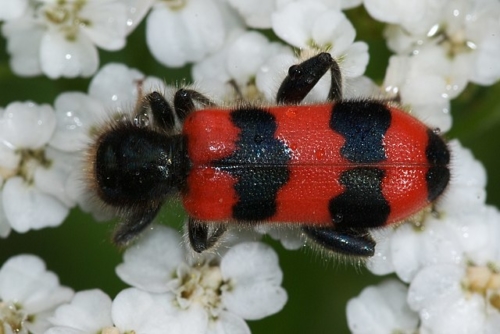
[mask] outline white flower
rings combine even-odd
[[[412,112],[429,126],[440,129],[443,133],[450,129],[452,121],[450,110],[450,99],[454,98],[463,91],[467,82],[466,77],[462,75],[467,65],[459,61],[464,58],[456,58],[452,62],[442,48],[431,46],[422,50],[419,54],[412,56],[392,56],[389,60],[389,64],[384,82],[384,91],[391,97],[400,96],[402,105],[409,106]]]
[[[273,30],[281,39],[302,50],[306,50],[318,52],[323,51],[330,52],[340,65],[344,77],[357,77],[363,74],[369,59],[367,43],[361,42],[354,42],[356,32],[353,26],[343,13],[336,9],[317,1],[296,1],[284,6],[274,13],[272,17],[272,26]]]
[[[88,95],[101,101],[106,109],[121,112],[126,112],[133,109],[140,95],[140,88],[148,79],[138,70],[130,68],[123,64],[115,63],[110,63],[102,67],[93,77],[88,89]]]
[[[498,243],[498,237],[500,234],[500,213],[496,207],[487,206],[484,213],[482,222],[476,227],[482,230],[481,237],[482,247],[469,250],[467,253],[467,258],[470,263],[479,266],[492,268],[498,272],[500,271],[500,243]]]
[[[267,60],[277,54],[292,54],[291,49],[277,42],[269,42],[265,36],[255,31],[250,31],[235,36],[219,51],[194,65],[192,71],[193,79],[203,90],[208,91],[211,98],[214,94],[220,99],[225,100],[234,101],[234,93],[233,88],[227,83],[232,82],[237,85],[238,89],[245,99],[250,101],[260,99],[263,94],[266,98],[270,94],[265,90],[260,91],[260,87],[256,87],[256,78]],[[274,102],[274,97],[268,100]]]
[[[124,48],[126,35],[138,19],[132,16],[126,4],[115,0],[62,2],[46,0],[31,3],[32,7],[25,16],[6,22],[3,27],[3,34],[8,40],[7,49],[11,57],[11,66],[16,74],[24,76],[31,76],[43,73],[51,78],[86,76],[92,75],[98,68],[98,58],[97,47],[112,51]],[[151,5],[144,1],[133,7],[138,16],[144,15],[145,6]]]
[[[484,85],[492,84],[500,79],[500,66],[496,60],[500,55],[500,23],[498,19],[500,12],[500,2],[493,0],[483,0],[471,1],[467,0],[409,1],[403,3],[395,1],[366,0],[365,5],[372,16],[383,21],[398,24],[398,26],[390,26],[386,32],[389,47],[399,54],[410,54],[417,55],[431,45],[441,48],[445,58],[438,57],[437,62],[448,62],[444,69],[456,64],[458,71],[453,74],[458,80],[449,82],[450,87],[457,84],[460,92],[464,80]]]
[[[54,273],[47,271],[44,262],[39,258],[32,255],[20,255],[10,258],[0,269],[0,323],[4,330],[7,329],[13,333],[28,334],[28,332],[34,334],[43,333],[49,326],[47,319],[56,307],[72,298],[73,292],[71,289],[60,286],[57,276]]]
[[[154,57],[161,63],[167,66],[178,67],[185,65],[186,63],[200,61],[209,54],[218,50],[223,44],[227,33],[223,15],[216,0],[184,0],[186,1],[157,2],[153,8],[147,19],[146,38],[148,46]]]
[[[254,28],[263,29],[271,28],[271,16],[277,9],[282,7],[289,3],[298,0],[269,0],[265,1],[253,0],[227,0],[230,5],[233,6],[244,19],[247,26]],[[333,9],[338,9],[336,10],[352,8],[358,6],[362,3],[362,0],[310,0],[309,2],[315,1],[323,3]]]
[[[126,20],[127,28],[127,32],[128,34],[132,32],[142,20],[149,11],[153,5],[156,0],[123,0],[121,1],[127,4],[127,22]]]
[[[230,76],[240,87],[248,85],[251,80],[254,79],[258,70],[261,66],[270,56],[278,53],[289,52],[289,48],[277,42],[269,42],[265,36],[257,32],[250,31],[243,34],[234,40],[229,46],[227,52],[227,70]]]
[[[271,248],[259,242],[246,242],[235,245],[220,259],[211,255],[199,257],[191,261],[186,260],[186,254],[180,246],[181,238],[174,230],[164,227],[156,226],[144,234],[137,244],[126,250],[124,257],[124,262],[117,267],[117,274],[126,282],[141,289],[156,293],[168,294],[172,309],[176,310],[176,317],[186,332],[193,332],[198,329],[204,332],[208,329],[217,333],[227,326],[234,327],[234,333],[249,333],[248,328],[243,319],[260,319],[277,312],[283,307],[287,299],[286,292],[281,288],[282,274],[279,268],[277,256]]]
[[[349,328],[353,334],[360,334],[413,333],[416,331],[419,320],[418,315],[411,310],[406,301],[408,290],[405,285],[395,280],[386,280],[376,286],[370,286],[364,289],[359,296],[348,301],[347,308],[347,319]]]
[[[456,157],[457,175],[444,199],[436,208],[439,215],[444,217],[429,224],[429,220],[425,220],[418,245],[414,240],[417,232],[407,232],[405,237],[397,236],[398,232],[406,226],[398,228],[390,240],[390,247],[381,247],[390,250],[385,262],[392,262],[399,277],[406,281],[411,282],[408,294],[408,302],[411,308],[419,313],[421,322],[420,331],[426,333],[497,333],[500,319],[500,248],[498,242],[500,231],[500,212],[495,208],[484,205],[485,197],[484,186],[486,181],[483,167],[477,162],[472,160],[470,152],[455,149]]]
[[[42,70],[39,56],[40,46],[40,42],[44,34],[42,27],[34,20],[28,17],[21,17],[21,18],[4,23],[2,29],[2,33],[7,39],[7,51],[11,56],[9,60],[10,66],[13,72],[20,76],[34,76],[42,73]]]
[[[28,7],[28,0],[19,0],[15,1],[7,0],[0,0],[0,21],[7,20],[15,19],[22,16],[26,11]]]
[[[447,264],[441,264],[427,267],[420,271],[410,285],[408,296],[408,302],[411,308],[420,313],[421,331],[438,334],[443,333],[498,333],[498,323],[500,315],[498,301],[500,297],[500,277],[498,273],[485,267],[469,267]]]
[[[248,26],[253,28],[264,29],[271,28],[271,17],[272,13],[276,10],[278,0],[258,1],[260,0],[227,0],[227,2],[237,10],[240,15],[244,18],[245,22]]]
[[[92,97],[80,92],[66,92],[59,95],[54,102],[55,112],[57,119],[57,126],[51,139],[50,144],[60,150],[68,152],[76,152],[84,148],[88,144],[90,136],[91,128],[101,119],[105,118],[107,111],[102,102]]]
[[[74,202],[65,197],[64,190],[64,184],[71,168],[72,157],[60,154],[49,149],[47,144],[55,129],[56,121],[53,109],[47,105],[39,106],[31,102],[22,103],[16,102],[8,105],[5,110],[0,110],[0,162],[3,185],[1,201],[2,208],[0,218],[4,215],[10,226],[17,232],[25,232],[31,229],[38,229],[50,226],[57,226],[63,222]],[[2,223],[2,235],[6,237],[8,228]]]
[[[7,238],[11,231],[11,227],[4,210],[3,205],[0,205],[0,238]],[[3,191],[0,191],[0,198],[2,197]],[[3,179],[2,181],[0,177],[0,180],[3,184]]]
[[[445,6],[448,0],[410,0],[403,2],[396,0],[364,0],[364,4],[369,14],[377,20],[394,24],[400,24],[408,31],[414,32],[417,28],[419,33],[427,33],[428,29],[440,18],[441,14],[440,10]]]
[[[135,333],[139,334],[170,333],[175,326],[176,321],[168,312],[168,300],[164,295],[153,294],[133,288],[129,288],[120,292],[113,301],[104,293],[99,290],[89,290],[76,293],[70,303],[57,307],[54,316],[49,319],[52,326],[44,334],[84,334],[103,333],[116,334]]]

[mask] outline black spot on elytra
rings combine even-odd
[[[382,193],[382,181],[385,175],[384,171],[378,168],[370,167],[361,167],[352,169],[342,172],[340,179],[340,183],[346,188],[344,192],[330,200],[329,205],[329,210],[333,221],[338,228],[361,228],[376,227],[384,225],[390,213],[390,205],[384,197]]]
[[[431,166],[426,174],[426,179],[428,191],[428,200],[433,201],[443,193],[449,182],[450,176],[448,165],[450,161],[450,154],[448,148],[442,138],[429,129],[427,132],[428,136],[428,144],[426,150],[426,156],[428,161]]]
[[[267,111],[260,109],[239,109],[231,112],[231,119],[234,125],[241,130],[239,137],[236,143],[237,149],[228,157],[213,162],[213,166],[221,168],[237,178],[234,188],[238,196],[238,201],[233,208],[233,218],[242,221],[256,221],[268,219],[276,213],[276,199],[278,190],[289,181],[289,174],[288,163],[290,159],[290,152],[284,143],[274,137],[277,126],[275,117]]]
[[[385,134],[391,123],[391,116],[390,112],[384,104],[376,101],[342,101],[334,104],[332,115],[330,121],[330,128],[339,133],[345,138],[345,143],[341,149],[342,156],[352,162],[361,163],[371,163],[383,161],[387,158],[383,145],[383,139]]]

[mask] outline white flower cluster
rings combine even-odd
[[[70,289],[60,286],[57,277],[51,272],[47,272],[43,261],[32,255],[19,255],[8,260],[0,269],[0,324],[2,333],[13,334],[43,333],[50,334],[98,333],[119,334],[124,333],[151,334],[178,333],[249,334],[250,330],[244,319],[257,320],[280,311],[286,302],[287,295],[281,284],[283,275],[279,267],[276,253],[268,246],[259,242],[245,242],[237,244],[220,257],[209,255],[193,258],[181,248],[181,236],[172,229],[159,226],[148,231],[140,241],[124,253],[124,262],[116,268],[118,276],[135,287],[123,290],[113,300],[101,290],[88,290],[75,293]]]
[[[126,37],[138,24],[149,8],[151,1],[137,0],[118,1],[114,0],[70,0],[66,1],[44,0],[18,0],[14,1],[2,0],[0,4],[0,20],[5,20],[1,31],[8,41],[7,50],[11,57],[10,63],[13,70],[16,74],[23,76],[34,76],[42,73],[51,78],[89,76],[95,73],[99,64],[99,58],[97,47],[110,51],[118,50],[124,47],[126,43]]]
[[[234,88],[227,83],[235,83],[245,98],[274,102],[279,85],[286,75],[289,67],[321,51],[328,52],[338,61],[342,69],[344,84],[351,89],[344,94],[358,96],[372,87],[362,77],[368,62],[368,48],[366,43],[354,41],[356,32],[353,26],[341,10],[344,2],[336,1],[303,1],[282,2],[278,1],[269,1],[266,7],[259,1],[229,1],[242,16],[248,26],[246,28],[241,21],[237,29],[233,27],[225,43],[221,48],[204,59],[194,64],[192,72],[193,78],[197,84],[208,92],[210,96],[217,96],[223,100],[232,99],[230,95]],[[306,99],[306,101],[324,101],[329,85],[328,77],[324,77]],[[269,41],[261,32],[246,29],[249,28],[271,28],[276,35],[289,45]]]
[[[99,68],[97,48],[114,51],[125,47],[127,35],[146,17],[146,42],[154,58],[172,68],[192,63],[192,76],[198,89],[220,104],[231,104],[241,99],[273,103],[279,86],[290,66],[319,52],[330,52],[341,67],[345,98],[379,98],[400,100],[403,106],[432,127],[447,131],[451,126],[450,100],[458,96],[469,82],[488,86],[500,79],[500,3],[496,0],[364,0],[364,5],[373,18],[388,23],[384,36],[394,54],[390,59],[383,85],[379,87],[363,74],[369,61],[368,44],[355,40],[357,30],[342,11],[362,4],[356,0],[121,0],[0,0],[0,19],[12,70],[21,77],[43,74],[50,78],[94,75],[87,92],[63,92],[52,105],[38,105],[32,102],[13,102],[0,110],[0,237],[7,237],[11,230],[22,232],[61,224],[75,204],[102,218],[104,213],[89,205],[82,184],[81,160],[97,124],[133,109],[141,95],[156,89],[170,99],[175,88],[117,62]],[[250,333],[246,320],[260,319],[280,311],[287,299],[276,253],[263,243],[240,240],[225,253],[194,258],[183,250],[180,235],[167,228],[155,227],[124,253],[124,262],[117,267],[118,276],[132,286],[112,299],[99,289],[74,293],[61,286],[38,258],[25,255],[12,258],[0,268],[0,321],[4,333],[221,333]],[[448,190],[435,207],[405,224],[374,233],[378,242],[375,256],[368,261],[368,269],[379,275],[395,273],[401,281],[392,280],[367,288],[347,305],[348,324],[353,333],[499,333],[500,323],[500,234],[500,215],[497,209],[485,204],[485,171],[468,150],[452,140],[452,180]],[[324,77],[305,101],[324,101],[329,85],[329,77]],[[264,229],[260,230],[282,240],[286,248],[297,249],[304,241]],[[261,29],[271,31],[277,38],[271,41]]]
[[[64,182],[71,169],[72,156],[54,149],[48,144],[57,126],[56,115],[53,108],[48,105],[37,105],[32,102],[13,102],[4,109],[0,107],[0,181],[2,181],[0,215],[0,236],[4,237],[8,236],[12,228],[18,232],[25,232],[31,229],[38,229],[50,226],[57,226],[65,219],[74,202],[65,195]]]
[[[18,255],[5,262],[0,269],[0,332],[8,334],[14,334],[43,333],[50,325],[48,318],[51,317],[55,309],[62,304],[71,300],[73,296],[73,290],[66,287],[60,286],[57,276],[53,273],[46,270],[45,263],[40,259],[33,255]]]
[[[219,334],[228,333],[242,334],[251,333],[244,319],[254,320],[262,318],[281,310],[287,299],[287,294],[281,286],[282,273],[278,265],[277,255],[270,247],[258,242],[250,242],[240,243],[232,248],[220,258],[205,256],[194,259],[189,257],[180,246],[182,237],[172,229],[158,226],[154,229],[149,230],[137,244],[127,250],[124,255],[124,262],[117,267],[117,274],[126,282],[134,286],[119,293],[113,301],[101,290],[89,290],[76,293],[71,303],[58,308],[53,317],[49,319],[52,326],[45,333],[49,334],[74,333],[159,333],[208,333]]]
[[[402,103],[410,105],[415,112],[425,120],[445,131],[451,127],[450,106],[449,101],[459,95],[469,82],[485,85],[491,85],[500,79],[500,65],[497,60],[500,54],[500,3],[495,0],[411,0],[402,2],[395,0],[364,0],[367,11],[376,19],[388,23],[385,34],[389,48],[396,54],[390,58],[384,85],[385,92],[399,96]]]
[[[373,273],[381,275],[395,273],[404,284],[391,280],[364,290],[359,297],[352,299],[347,305],[347,317],[352,333],[498,333],[500,329],[500,249],[497,241],[500,234],[500,213],[496,208],[485,204],[486,174],[481,164],[455,140],[449,143],[452,153],[452,179],[448,190],[431,211],[422,213],[416,222],[385,230],[375,235],[378,240],[375,256],[368,261],[367,266]],[[389,48],[397,54],[390,58],[383,89],[388,93],[398,94],[403,104],[411,105],[413,111],[427,122],[447,131],[451,126],[450,100],[458,96],[469,81],[486,86],[500,80],[500,67],[497,60],[500,55],[500,1],[471,1],[457,0],[397,2],[393,1],[365,0],[366,9],[374,18],[388,23],[385,34]]]

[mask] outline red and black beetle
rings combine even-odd
[[[449,182],[450,153],[443,139],[420,121],[387,102],[375,100],[342,100],[341,74],[338,65],[328,53],[323,53],[291,67],[277,94],[277,104],[273,106],[243,106],[232,109],[217,108],[208,98],[193,90],[181,89],[175,93],[173,109],[162,95],[156,92],[146,95],[137,116],[144,112],[145,105],[153,119],[145,126],[131,120],[116,122],[101,132],[90,152],[92,186],[105,203],[125,213],[114,237],[115,242],[122,244],[132,239],[154,219],[164,202],[174,194],[179,194],[189,217],[188,234],[193,249],[199,253],[214,245],[229,223],[249,225],[267,223],[299,224],[308,237],[325,248],[339,253],[364,257],[373,255],[375,244],[367,230],[399,222],[423,209],[439,197]],[[310,105],[299,104],[327,71],[331,71],[331,85],[326,103]],[[181,133],[175,132],[175,117],[184,125]],[[195,104],[204,106],[197,111]]]

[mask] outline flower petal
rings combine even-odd
[[[287,295],[285,290],[280,286],[282,279],[282,273],[278,264],[278,257],[272,248],[262,243],[256,242],[246,242],[234,246],[222,259],[220,267],[224,279],[230,281],[232,285],[232,289],[223,293],[223,301],[228,310],[244,318],[253,320],[262,318],[280,311],[283,307],[287,300]]]
[[[131,332],[142,334],[160,334],[169,333],[173,334],[190,333],[204,333],[206,330],[206,316],[204,321],[191,312],[180,312],[174,309],[172,305],[173,297],[169,294],[152,294],[135,288],[131,288],[122,291],[118,294],[113,302],[112,309],[112,315],[113,321],[118,328],[120,328],[122,333]],[[201,314],[207,313],[200,309]],[[196,328],[201,325],[204,328]]]
[[[406,301],[408,289],[405,285],[398,281],[394,280],[387,280],[376,286],[371,286],[364,289],[359,296],[348,301],[347,308],[347,317],[349,328],[353,334],[380,334],[401,332],[402,333],[408,333],[415,332],[417,328],[419,320],[418,315],[410,309]]]
[[[228,3],[236,9],[240,15],[244,18],[245,22],[248,26],[253,28],[264,29],[271,28],[271,14],[275,11],[276,7],[276,0],[259,1],[251,0],[228,0]]]
[[[312,31],[312,37],[315,43],[320,46],[330,46],[332,54],[335,56],[343,54],[353,42],[356,34],[354,27],[342,12],[334,10],[328,10],[322,12],[315,22]]]
[[[348,77],[352,78],[357,77],[361,75],[365,72],[369,59],[368,49],[368,45],[363,42],[355,42],[349,46],[345,52],[342,56],[343,60],[340,65],[343,73],[344,77]]]
[[[465,268],[460,265],[441,265],[429,266],[420,271],[410,285],[408,296],[408,303],[412,309],[419,312],[422,323],[421,325],[433,333],[441,334],[448,333],[483,333],[482,329],[485,315],[484,308],[484,298],[476,293],[469,294],[463,289],[462,282],[465,277]]]
[[[180,9],[174,10],[165,5],[157,5],[150,14],[147,19],[147,30],[146,34],[148,46],[155,58],[164,65],[174,67],[179,67],[184,65],[189,62],[193,62],[201,60],[209,53],[214,52],[222,46],[226,33],[224,27],[224,23],[218,8],[212,0],[192,0],[184,3],[184,7]]]
[[[11,226],[6,216],[4,210],[3,205],[0,205],[0,238],[4,238],[8,237],[11,231]],[[0,191],[0,199],[2,196],[2,192],[4,191]]]
[[[126,42],[125,38],[127,33],[127,6],[120,2],[112,1],[90,1],[83,5],[79,15],[82,19],[87,20],[92,24],[82,26],[82,32],[86,34],[94,44],[105,50],[118,50],[124,47]]]
[[[51,226],[52,227],[60,225],[69,213],[69,208],[52,196],[42,192],[35,187],[27,185],[21,177],[9,178],[4,186],[2,198],[5,214],[11,225],[14,230],[20,233],[24,233],[31,229],[39,229]]]
[[[167,280],[171,278],[177,267],[183,260],[183,251],[181,246],[181,239],[178,233],[170,228],[157,225],[144,233],[139,241],[125,251],[124,257],[124,262],[118,265],[116,269],[117,275],[124,281],[133,286],[152,292],[159,293],[167,291]]]
[[[98,333],[105,327],[112,326],[111,311],[111,306],[112,302],[109,296],[100,290],[95,289],[83,291],[76,293],[70,303],[57,308],[53,316],[49,321],[56,327],[46,332],[53,334],[62,333],[61,327],[66,327],[63,329],[73,329],[88,333]]]
[[[146,78],[139,70],[128,68],[126,65],[117,63],[109,63],[102,67],[97,74],[93,77],[89,87],[89,95],[100,100],[104,105],[106,109],[115,112],[119,112],[132,110],[137,100],[139,93],[140,82]]]
[[[10,174],[6,171],[9,170],[13,175],[18,167],[21,160],[21,155],[15,151],[18,149],[14,145],[2,138],[0,138],[0,166],[5,169],[5,174]],[[3,132],[2,124],[0,122],[0,137]],[[0,115],[3,113],[0,109]],[[2,182],[3,184],[3,179]]]
[[[18,255],[5,262],[0,270],[0,298],[4,301],[11,301],[21,304],[26,311],[30,314],[41,312],[45,310],[49,310],[62,303],[70,300],[73,294],[72,290],[68,288],[60,286],[57,276],[52,272],[46,270],[45,263],[39,258],[33,255]]]
[[[7,39],[7,51],[11,56],[10,65],[14,73],[21,76],[31,76],[38,75],[42,73],[39,57],[39,53],[40,45],[44,32],[41,25],[33,19],[29,17],[22,17],[22,18],[4,23],[2,30],[3,34]],[[15,3],[12,1],[6,0]]]
[[[308,42],[310,42],[312,38],[312,28],[318,16],[320,16],[327,8],[325,5],[317,1],[292,2],[272,14],[272,27],[277,36],[293,46],[300,48],[308,48]]]
[[[127,33],[131,33],[142,20],[148,12],[156,0],[123,0],[124,3],[128,5],[127,8]]]
[[[40,190],[46,194],[52,195],[68,207],[72,207],[75,205],[75,201],[66,193],[66,182],[72,169],[76,166],[79,158],[82,158],[74,154],[73,155],[49,148],[45,152],[46,158],[51,161],[50,167],[38,166],[35,170],[33,177],[35,186]]]
[[[1,116],[0,121],[2,123],[2,132],[0,136],[6,141],[16,148],[25,148],[38,149],[42,147],[48,142],[54,131],[56,124],[56,120],[54,110],[48,105],[37,105],[31,102],[13,102],[8,105]]]
[[[227,71],[234,80],[243,87],[248,83],[249,79],[254,77],[258,69],[268,56],[270,49],[270,43],[265,36],[255,31],[251,31],[243,34],[234,40],[228,49],[226,63]],[[247,60],[242,62],[242,59]]]
[[[207,334],[249,334],[251,333],[250,329],[245,321],[240,317],[229,312],[221,312],[216,321],[213,322],[209,328]]]
[[[86,148],[89,143],[90,133],[91,127],[101,119],[105,119],[106,114],[106,110],[103,103],[85,94],[78,92],[67,92],[59,95],[54,102],[55,112],[57,123],[57,127],[50,141],[50,145],[60,150],[70,152],[76,152]]]
[[[0,21],[11,20],[19,17],[23,15],[26,10],[28,6],[28,0],[19,0],[15,1],[7,0],[0,0]]]
[[[98,67],[99,59],[96,47],[89,38],[82,34],[76,34],[74,39],[68,40],[65,36],[58,32],[54,31],[47,31],[42,39],[40,46],[40,59],[42,71],[51,79],[55,79],[61,77],[73,78],[79,76],[88,77],[95,73]]]

